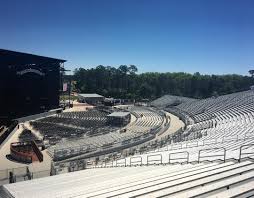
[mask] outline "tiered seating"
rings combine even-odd
[[[146,133],[151,129],[155,129],[162,125],[163,120],[163,116],[159,114],[152,109],[147,109],[143,107],[136,107],[134,106],[127,109],[131,112],[137,117],[137,121],[131,126],[128,127],[128,130],[133,132],[136,133]]]
[[[215,98],[210,98],[202,100],[187,102],[181,104],[175,107],[177,109],[180,111],[183,111],[187,113],[191,116],[192,116],[195,122],[200,122],[217,118],[219,114],[220,115],[236,110],[236,112],[240,113],[244,112],[249,111],[253,112],[253,101],[254,93],[253,89],[248,91],[240,92],[232,94],[222,96]],[[228,116],[232,117],[234,117],[234,113],[233,112],[233,116],[232,113]],[[239,112],[240,108],[242,110]]]
[[[144,167],[124,167],[101,169],[93,169],[81,171],[44,178],[13,184],[4,185],[0,192],[5,195],[8,193],[15,198],[27,197],[48,198],[62,197],[66,198],[75,197],[160,197],[228,197],[232,196],[237,197],[247,197],[247,195],[253,195],[254,167],[254,162],[249,160],[239,163],[232,162],[220,163],[203,163],[195,164],[156,166],[152,165]]]
[[[176,150],[180,152],[184,151],[188,151],[195,154],[200,150],[203,149],[218,147],[223,147],[227,149],[229,153],[239,149],[241,145],[246,144],[254,143],[253,139],[254,135],[253,124],[254,126],[254,103],[252,102],[254,98],[254,91],[245,91],[247,92],[242,92],[219,97],[215,99],[215,98],[197,101],[179,105],[174,108],[179,110],[179,112],[186,112],[194,117],[200,116],[200,109],[203,104],[208,104],[207,101],[209,101],[209,112],[212,112],[212,117],[209,113],[202,111],[206,116],[212,118],[206,120],[202,119],[198,122],[189,125],[183,133],[174,134],[168,137],[167,142],[172,144],[161,149],[161,151],[170,150]],[[155,146],[162,145],[158,141]],[[226,103],[223,105],[221,104],[221,100]],[[195,156],[193,160],[197,160]]]
[[[40,131],[40,133],[44,135],[44,139],[49,141],[50,146],[60,142],[64,138],[70,139],[83,138],[87,136],[101,135],[102,134],[108,133],[117,129],[116,127],[110,127],[107,125],[107,121],[106,117],[107,113],[95,110],[91,110],[84,112],[66,112],[59,114],[55,116],[47,117],[30,123],[34,129]]]
[[[160,107],[164,108],[168,106],[173,106],[183,103],[189,102],[196,101],[196,99],[184,97],[171,95],[165,95],[151,102],[152,107],[153,106]]]
[[[55,116],[47,117],[39,120],[39,122],[48,123],[58,124],[72,127],[76,127],[85,128],[93,126],[94,127],[100,127],[105,126],[107,121],[106,116],[108,115],[107,113],[95,110],[88,110],[90,111],[80,112],[66,112],[59,114],[58,114]]]
[[[210,98],[202,100],[193,101],[185,102],[176,106],[172,107],[168,107],[164,109],[182,118],[188,126],[186,132],[191,135],[191,132],[196,131],[202,132],[201,129],[206,129],[218,127],[220,125],[227,128],[229,126],[233,123],[244,124],[253,123],[254,109],[254,102],[253,104],[254,96],[254,91],[252,90],[247,91],[226,95],[215,98]],[[228,124],[224,126],[223,124]]]
[[[183,113],[193,117],[196,122],[187,126],[187,130],[182,133],[174,134],[168,137],[168,139],[164,140],[163,145],[166,142],[171,144],[159,150],[161,151],[168,151],[167,155],[171,152],[184,152],[189,151],[193,160],[197,160],[199,150],[220,147],[227,149],[227,157],[232,157],[232,153],[236,151],[238,152],[234,157],[235,159],[239,155],[239,150],[242,145],[247,144],[254,144],[254,132],[253,128],[254,122],[254,91],[246,91],[244,92],[236,93],[214,98],[185,103],[184,103],[173,108],[178,109],[179,113]],[[159,141],[153,146],[147,146],[143,148],[152,148],[162,145]],[[202,106],[206,107],[206,111],[202,110]],[[199,115],[203,114],[203,116]]]
[[[105,148],[118,147],[122,145],[132,144],[135,142],[140,141],[148,136],[154,136],[158,131],[164,120],[164,116],[156,112],[150,108],[138,107],[131,107],[127,109],[137,117],[136,122],[134,122],[123,130],[116,127],[107,126],[106,115],[108,114],[104,111],[100,113],[100,112],[94,110],[86,112],[66,112],[53,117],[49,117],[30,123],[35,129],[41,131],[47,141],[49,142],[50,148],[48,148],[49,153],[56,159],[57,157],[62,159],[64,156],[69,157],[91,152],[95,152]]]

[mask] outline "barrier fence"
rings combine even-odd
[[[199,150],[198,153],[197,159],[198,160],[190,161],[190,154],[188,151],[178,152],[169,153],[168,155],[162,155],[161,153],[150,155],[144,156],[144,158],[142,156],[134,156],[129,158],[129,165],[128,165],[126,157],[124,162],[125,166],[147,165],[162,164],[186,163],[196,162],[199,163],[206,161],[215,161],[219,160],[223,162],[226,162],[226,156],[227,150],[223,147],[216,147],[218,148],[203,149]],[[240,153],[239,158],[234,160],[242,161],[240,160],[244,158],[254,159],[254,144],[250,144],[248,145],[244,145],[240,147],[239,152]],[[109,166],[112,167],[118,167],[118,165],[123,165],[117,163],[117,159],[115,164],[113,160],[112,162],[114,163]],[[247,146],[247,148],[252,147],[253,151],[244,152],[244,151]],[[97,166],[99,167],[94,167],[97,168],[103,168],[103,166]],[[144,159],[145,157],[146,159],[146,163],[144,163]],[[168,156],[168,158],[165,159],[165,156]],[[153,157],[157,157],[156,159]],[[124,159],[120,159],[118,160],[122,160]]]
[[[247,151],[244,152],[244,148],[248,148],[246,149],[245,150],[247,150],[249,148],[254,148],[254,144],[250,144],[246,145],[242,145],[240,148],[239,157],[239,163],[243,157],[244,159],[244,156],[253,156],[254,154],[253,150],[252,152],[249,151],[245,152]]]
[[[147,158],[147,165],[151,164],[149,163],[152,162],[153,164],[157,164],[158,161],[160,165],[161,163],[162,165],[162,154],[156,154],[152,155],[148,155]],[[159,159],[155,158],[153,157],[159,157]]]
[[[213,158],[215,158],[220,157],[218,158],[223,157],[223,162],[227,161],[226,160],[226,149],[222,147],[221,148],[217,148],[205,149],[199,150],[198,157],[198,163],[200,163],[202,158],[203,160],[204,158],[207,159],[212,158],[213,160],[217,160]],[[214,152],[216,153],[211,153],[210,151]],[[219,152],[222,150],[222,153]]]
[[[141,156],[137,156],[135,157],[131,157],[130,160],[130,166],[133,165],[137,165],[138,162],[140,166],[141,165],[144,163],[142,163],[143,161]],[[135,160],[136,159],[138,160]]]
[[[50,176],[50,174],[51,170],[34,171],[30,171],[27,165],[22,167],[9,169],[4,170],[0,170],[0,186],[5,184],[17,182],[29,180],[39,178]]]
[[[142,156],[134,156],[129,158],[129,166],[127,163],[127,158],[118,159],[115,161],[111,161],[105,162],[102,166],[96,167],[90,167],[93,168],[118,167],[150,165],[159,164],[190,163],[196,161],[190,161],[190,153],[186,151],[181,152],[174,152],[167,155],[163,155],[160,153],[155,154],[146,156],[146,162],[145,164]],[[35,171],[30,171],[27,165],[23,167],[3,170],[0,170],[0,186],[5,184],[23,181],[39,178],[55,175],[60,172],[56,171],[54,166],[52,166],[51,170]],[[220,160],[224,162],[226,161],[226,156],[227,150],[223,147],[218,148],[206,149],[198,150],[197,162],[200,163],[204,161],[213,161]],[[240,163],[243,158],[249,158],[254,159],[254,150],[248,151],[249,147],[254,149],[254,144],[249,144],[247,145],[242,145],[239,150],[239,158],[237,159]],[[88,168],[85,160],[75,160],[77,161],[68,162],[68,168],[66,172],[70,172],[82,170]],[[55,164],[60,168],[67,168],[59,162]]]
[[[185,151],[184,152],[180,152],[170,153],[169,156],[169,163],[170,165],[172,161],[175,161],[178,160],[176,161],[180,160],[186,160],[186,162],[187,163],[189,163],[189,152]],[[180,156],[174,157],[174,155],[179,155],[180,154],[187,154],[186,157],[182,156],[184,157]],[[185,162],[185,161],[182,161],[184,162]]]
[[[121,167],[122,165],[126,166],[126,158],[122,158],[124,159],[117,159],[116,162],[116,166],[120,165]],[[122,161],[123,161],[123,162],[122,163]]]

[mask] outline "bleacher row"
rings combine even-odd
[[[61,118],[69,118],[74,119],[91,120],[106,120],[106,115],[110,114],[104,111],[94,110],[92,109],[91,111],[91,109],[87,111],[70,112],[64,112],[60,114],[57,114],[56,117]]]
[[[153,165],[149,166],[125,167],[96,169],[92,169],[75,172],[18,183],[5,185],[0,190],[0,195],[4,198],[8,198],[12,197],[19,198],[32,197],[41,198],[56,198],[101,197],[191,197],[249,197],[254,195],[254,163],[251,159],[240,163],[229,161],[225,163],[214,162],[210,163],[166,165],[157,166]]]
[[[196,99],[186,97],[170,95],[165,95],[151,102],[151,105],[154,106],[162,108],[164,108],[168,106],[173,106],[183,103],[189,102],[196,101]]]
[[[243,113],[252,112],[253,112],[254,93],[253,89],[248,91],[240,92],[222,96],[216,97],[218,98],[209,98],[207,99],[188,102],[183,103],[175,107],[175,108],[180,110],[178,111],[183,111],[189,114],[195,122],[195,123],[200,122],[207,120],[214,119],[219,115],[228,114],[229,117],[235,117],[238,113],[238,115]]]
[[[151,129],[153,129],[159,127],[163,122],[164,117],[157,113],[159,112],[154,112],[153,110],[148,108],[131,106],[128,109],[130,112],[137,116],[138,119],[137,120],[133,125],[128,127],[128,130],[134,132],[144,133],[144,131]]]
[[[104,131],[104,134],[98,134],[95,136],[88,136],[81,131],[80,134],[83,134],[83,136],[77,136],[80,138],[65,138],[59,139],[60,141],[54,145],[48,148],[49,153],[52,157],[59,158],[71,156],[75,156],[80,154],[85,153],[93,152],[102,150],[106,148],[130,144],[136,141],[140,141],[141,139],[146,137],[157,132],[164,121],[164,117],[157,113],[145,108],[139,107],[132,107],[128,110],[138,116],[137,117],[136,121],[129,126],[127,126],[125,131],[116,128],[110,127],[106,130],[106,127],[98,127],[98,130]],[[67,132],[69,135],[72,130],[72,133],[77,134],[82,129],[77,129],[76,133],[73,132],[73,128],[69,128],[70,132]],[[43,126],[43,130],[47,129],[48,126]],[[63,128],[61,130],[64,135],[64,128]],[[72,119],[74,120],[77,118],[76,116]],[[90,129],[93,131],[96,129],[92,128]],[[55,129],[56,133],[59,131]],[[61,117],[62,115],[58,116]]]

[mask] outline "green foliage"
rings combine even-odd
[[[139,74],[137,74],[138,68],[134,65],[122,65],[117,68],[99,65],[95,68],[87,69],[82,68],[76,69],[72,78],[76,82],[75,87],[78,92],[89,93],[96,93],[101,94],[107,97],[121,98],[140,99],[145,98],[150,99],[154,99],[166,94],[167,94],[198,98],[204,98],[226,94],[244,90],[248,90],[250,86],[254,84],[254,78],[246,76],[231,74],[233,75],[202,75],[198,72],[191,74],[182,72],[172,73],[164,73],[150,72]]]

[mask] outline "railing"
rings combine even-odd
[[[144,164],[142,162],[142,157],[141,156],[137,156],[135,157],[131,157],[130,160],[130,166],[132,166],[132,164],[137,165],[136,163],[140,163],[140,165]],[[138,159],[138,161],[133,161],[133,159]]]
[[[117,159],[116,162],[116,166],[120,165],[121,167],[122,165],[126,166],[126,158],[122,158],[122,159]],[[123,162],[121,162],[123,160],[125,161]],[[120,162],[119,162],[119,161],[120,161]]]
[[[247,145],[242,145],[240,148],[239,157],[238,161],[241,162],[242,156],[247,155],[254,155],[254,154],[253,150],[252,152],[243,152],[244,148],[248,147],[246,148],[254,147],[254,144],[249,144]]]
[[[50,176],[50,170],[36,171],[30,171],[28,167],[29,166],[23,166],[25,167],[14,168],[2,170],[0,170],[0,186],[6,184],[15,182],[19,182],[28,180],[33,179]]]
[[[217,148],[205,149],[199,150],[198,157],[198,163],[200,163],[200,160],[203,158],[210,158],[219,157],[223,157],[223,160],[225,163],[226,159],[226,149],[222,147],[221,148]],[[211,151],[215,151],[218,150],[222,150],[223,152],[223,154],[216,154],[206,155],[202,156],[202,154],[201,156],[202,152],[208,153],[206,152],[209,151],[207,152]],[[217,151],[216,153],[218,153]]]
[[[113,162],[115,161],[111,161],[109,162],[105,162],[105,167],[113,167]]]
[[[199,146],[208,146],[213,144],[229,142],[233,141],[237,141],[241,140],[241,137],[243,137],[242,141],[243,140],[250,139],[254,139],[254,135],[251,133],[247,133],[244,135],[236,135],[233,137],[229,136],[225,136],[211,139],[212,140],[199,140],[188,142],[186,142],[186,141],[173,144],[170,144],[166,147],[169,148],[166,150],[173,150],[187,148],[191,148]],[[247,134],[252,134],[252,136],[247,136]],[[171,149],[169,146],[171,145]],[[184,144],[185,146],[185,147],[183,146]],[[201,143],[203,144],[198,144]]]
[[[0,170],[0,185],[6,184],[10,182],[10,174],[8,173],[12,172],[13,176],[16,180],[15,182],[27,180],[25,176],[28,176],[27,170],[27,166],[23,167],[17,168],[16,169],[12,169]],[[200,163],[202,159],[206,158],[223,157],[223,162],[227,161],[226,160],[226,149],[222,147],[220,148],[205,149],[199,150],[198,157],[198,162]],[[176,161],[183,160],[188,163],[190,162],[189,158],[190,156],[189,152],[185,151],[181,152],[177,152],[171,153],[169,155],[169,164],[174,164],[171,162]],[[28,171],[31,175],[31,179],[44,177],[53,175],[55,174],[51,174],[51,170],[46,170],[37,172],[33,171],[33,172]],[[248,144],[246,145],[242,145],[240,148],[239,158],[238,161],[241,162],[241,158],[242,159],[247,155],[254,155],[254,151],[250,152],[244,152],[245,148],[248,147],[246,148],[254,147],[254,144]],[[160,162],[161,165],[163,161],[163,155],[161,154],[153,154],[155,155],[151,155],[147,156],[147,165],[151,164],[148,162]],[[130,166],[134,165],[144,165],[142,156],[133,156],[135,157],[130,157]],[[122,158],[124,159],[120,159],[116,160],[116,167],[123,164],[127,166],[126,162],[126,158]],[[109,161],[111,162],[105,162],[104,167],[114,167],[113,165],[114,161]],[[69,164],[70,167],[78,165],[79,166],[84,164],[77,161],[76,165],[72,163]],[[210,152],[208,151],[218,151],[208,155],[202,155],[203,152],[208,153]],[[149,159],[156,156],[158,157],[159,155],[159,159]],[[223,151],[223,153],[219,154],[215,154],[221,151]],[[180,157],[178,156],[182,154],[186,156]],[[78,170],[82,170],[86,167],[81,168],[83,169],[76,169]],[[173,155],[178,155],[177,157],[173,157]],[[214,159],[210,161],[214,161],[217,159]],[[123,160],[123,162],[119,162],[119,161]],[[71,173],[74,170],[70,170]]]
[[[114,152],[120,151],[124,149],[126,149],[142,144],[155,138],[155,134],[148,134],[148,136],[141,139],[137,141],[122,145],[123,144],[118,143],[114,145],[116,147],[112,147],[105,149],[99,148],[95,151],[87,152],[81,152],[81,146],[64,148],[62,149],[55,149],[53,155],[54,161],[63,161],[63,160],[67,161],[71,160],[68,158],[78,158],[76,159],[85,158],[89,158],[107,154]],[[66,151],[69,153],[59,155],[58,153],[62,152],[60,151]],[[72,150],[75,152],[70,152]],[[82,156],[82,157],[80,156],[81,154]]]
[[[148,155],[147,158],[147,164],[148,166],[149,162],[155,162],[154,165],[156,162],[160,162],[161,165],[162,163],[162,154],[156,154],[154,155]],[[157,157],[158,157],[159,155],[159,159],[152,159],[150,158]]]
[[[186,162],[189,163],[189,152],[185,151],[184,152],[180,152],[170,153],[169,156],[169,164],[171,164],[172,159],[173,161],[178,160],[185,160],[186,158]],[[185,154],[186,152],[187,156],[185,157],[181,157],[173,158],[170,156],[177,154]]]

